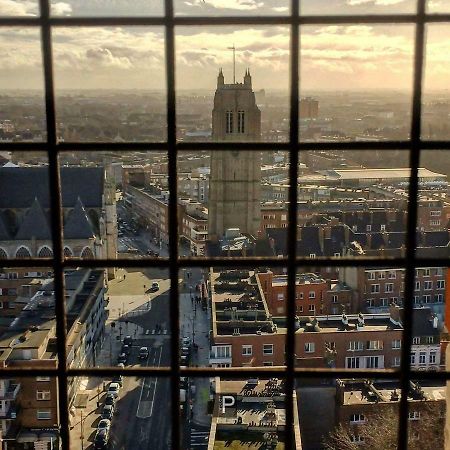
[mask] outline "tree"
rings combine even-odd
[[[366,423],[355,425],[339,424],[323,441],[324,450],[397,450],[398,430],[398,405],[394,408],[381,407],[382,411],[366,416]],[[435,450],[444,448],[444,421],[439,413],[439,409],[442,405],[437,402],[413,402],[419,406],[420,416],[417,420],[408,420],[408,450]]]

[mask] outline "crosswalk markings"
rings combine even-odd
[[[207,431],[197,431],[191,430],[190,437],[190,447],[201,450],[199,449],[207,449],[209,436],[209,432]]]

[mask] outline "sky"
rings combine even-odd
[[[301,35],[301,47],[300,84],[303,91],[316,90],[386,89],[410,90],[412,85],[412,64],[414,27],[410,25],[381,25],[321,26],[302,26]],[[164,31],[161,27],[58,28],[53,29],[53,48],[55,59],[55,83],[57,89],[165,89]],[[241,79],[246,68],[250,67],[255,89],[287,90],[289,81],[289,28],[284,26],[246,27],[176,27],[176,61],[177,89],[214,89],[219,68],[223,66],[226,82],[232,82],[232,52],[227,48],[234,44],[236,48],[237,79]],[[0,28],[0,84],[8,89],[23,89],[43,88],[38,29]],[[111,15],[162,15],[163,0],[52,0],[52,14],[68,16]],[[180,15],[231,15],[235,14],[280,15],[289,13],[288,0],[175,0],[175,12]],[[414,12],[415,0],[302,0],[301,9],[304,14],[318,14],[409,13]],[[450,24],[429,25],[428,33],[425,80],[427,89],[450,89]],[[0,0],[0,15],[34,15],[38,13],[37,2],[32,0]],[[431,12],[450,12],[450,0],[431,0],[427,6]]]

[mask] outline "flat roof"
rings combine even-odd
[[[410,168],[378,168],[376,169],[365,168],[361,169],[332,169],[338,175],[340,179],[347,180],[355,179],[386,178],[386,179],[393,178],[408,178],[410,175]],[[444,174],[437,173],[425,168],[419,168],[418,173],[419,178],[432,178],[439,177],[446,178]]]

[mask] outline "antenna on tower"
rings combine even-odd
[[[237,83],[236,82],[235,71],[236,67],[235,62],[235,52],[236,50],[235,45],[233,42],[233,46],[227,48],[233,50],[233,84]]]

